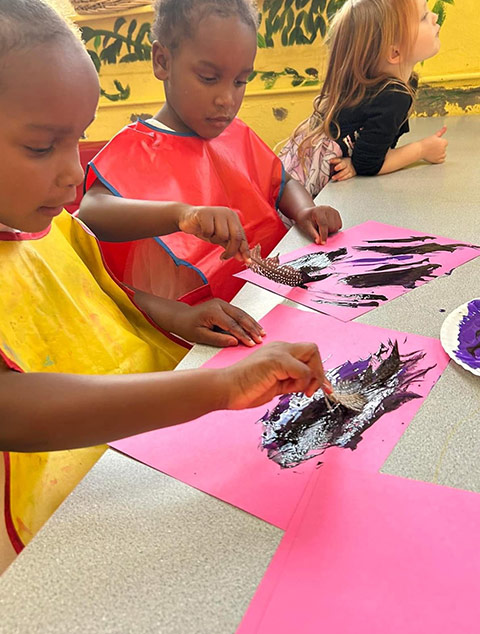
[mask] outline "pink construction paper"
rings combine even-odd
[[[350,634],[366,633],[371,634],[476,634],[480,628],[480,611],[478,603],[478,581],[480,574],[480,556],[478,529],[480,518],[480,495],[395,477],[327,466],[320,471],[294,516],[236,634],[316,634],[320,632]]]
[[[165,473],[234,505],[281,528],[286,528],[311,473],[315,471],[317,460],[311,460],[294,469],[282,469],[267,457],[266,452],[260,450],[261,425],[255,423],[279,401],[275,399],[271,403],[251,410],[215,412],[189,423],[140,435],[114,442],[111,446]],[[392,331],[358,323],[343,323],[331,317],[278,305],[261,322],[267,333],[266,341],[313,341],[318,344],[327,370],[347,361],[364,358],[377,350],[381,342],[397,338],[401,354],[424,349],[426,355],[421,367],[435,366],[420,383],[410,386],[421,397],[404,404],[397,410],[385,415],[363,434],[363,439],[355,451],[334,447],[327,450],[321,457],[322,462],[349,465],[375,472],[380,468],[412,419],[448,362],[448,358],[437,339]],[[207,363],[207,367],[224,367],[250,354],[252,350],[245,347],[222,350]]]
[[[294,288],[274,282],[250,270],[246,270],[235,275],[290,300],[345,321],[351,320],[375,308],[376,306],[351,307],[337,306],[319,302],[320,296],[330,293],[345,295],[361,293],[373,293],[385,296],[388,300],[379,300],[379,305],[406,293],[411,290],[402,286],[383,286],[367,288],[355,288],[345,283],[340,282],[337,276],[307,284],[309,289]],[[357,260],[361,258],[381,258],[383,255],[369,251],[358,251],[353,248],[359,246],[367,246],[364,240],[386,240],[425,236],[423,233],[372,221],[369,221],[329,237],[326,245],[322,246],[312,244],[280,257],[280,263],[284,263],[308,254],[322,252],[331,252],[343,247],[347,248],[349,256]],[[462,264],[479,256],[479,248],[466,244],[465,247],[459,248],[452,253],[440,252],[415,257],[415,263],[428,258],[432,263],[441,265],[431,275],[436,278],[446,274]],[[381,262],[373,264],[354,265],[342,260],[325,269],[326,272],[341,273],[341,277],[371,271],[373,266],[380,266]],[[430,236],[438,244],[458,244],[458,242],[447,238]],[[421,286],[432,278],[417,282],[416,286]],[[409,260],[403,262],[408,265]],[[399,244],[390,246],[403,246]]]

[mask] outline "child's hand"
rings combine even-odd
[[[297,213],[296,222],[301,229],[317,244],[325,244],[327,239],[328,235],[336,232],[340,230],[342,226],[342,221],[339,212],[333,208],[328,206],[315,206],[302,209]]]
[[[423,139],[420,141],[421,147],[421,158],[431,163],[437,164],[445,162],[446,156],[446,149],[448,145],[448,141],[442,137],[447,132],[447,127],[443,126],[438,132],[431,136]]]
[[[238,215],[234,210],[224,207],[188,206],[179,219],[178,226],[181,231],[193,235],[210,243],[222,246],[225,250],[220,259],[225,260],[234,257],[241,262],[250,263],[250,253],[248,243]]]
[[[201,343],[219,347],[237,346],[239,342],[247,346],[252,346],[262,342],[262,337],[266,334],[262,327],[251,317],[245,312],[220,299],[214,299],[190,308],[183,304],[176,316],[173,332],[190,342]]]
[[[349,179],[356,176],[356,172],[353,166],[351,158],[346,157],[344,158],[335,158],[330,160],[330,165],[335,167],[334,168],[335,173],[330,180],[337,181],[341,181]]]
[[[309,397],[322,386],[328,394],[332,392],[332,388],[325,376],[317,345],[310,343],[286,343],[274,342],[264,346],[243,360],[230,367],[224,369],[222,377],[227,398],[226,409],[241,409],[258,406],[269,401],[276,395],[294,392],[303,392]]]

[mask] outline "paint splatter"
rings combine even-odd
[[[329,448],[333,446],[355,450],[362,438],[362,434],[385,414],[393,411],[409,400],[421,397],[408,389],[412,383],[420,381],[434,366],[426,368],[419,363],[426,355],[421,350],[405,355],[399,353],[397,341],[389,341],[368,358],[345,363],[326,373],[336,391],[356,393],[363,395],[366,404],[360,412],[355,412],[338,403],[332,407],[328,405],[321,389],[310,398],[301,393],[283,395],[273,410],[266,413],[260,421],[263,427],[261,448],[267,452],[269,458],[283,468],[293,468],[308,460],[319,457]]]

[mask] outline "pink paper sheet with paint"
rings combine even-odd
[[[321,632],[348,634],[429,634],[475,634],[479,631],[478,580],[480,573],[480,550],[478,546],[478,524],[480,517],[480,495],[395,477],[326,466],[309,486],[236,634],[317,634]]]
[[[280,258],[281,265],[311,254],[326,253],[333,254],[345,248],[346,253],[339,256],[321,272],[327,275],[324,279],[308,283],[307,288],[291,287],[274,282],[250,270],[240,272],[237,276],[284,297],[313,309],[336,317],[344,321],[348,321],[427,282],[431,279],[447,274],[460,265],[480,255],[478,248],[446,238],[430,236],[402,228],[371,221],[340,232],[328,238],[327,245],[321,246],[313,244],[290,253]],[[428,252],[436,244],[441,249],[455,249],[451,252],[439,250]],[[392,249],[401,253],[390,253]],[[455,248],[451,245],[461,245]]]
[[[155,468],[261,518],[281,528],[286,528],[311,473],[315,471],[317,460],[311,460],[294,469],[282,469],[268,458],[259,448],[262,429],[256,422],[279,401],[275,398],[272,403],[251,410],[215,412],[186,424],[132,437],[112,443],[113,447]],[[414,389],[421,397],[404,404],[397,410],[383,416],[363,434],[363,439],[355,451],[333,447],[323,454],[322,461],[376,471],[380,468],[449,361],[437,339],[402,333],[357,323],[346,324],[330,317],[278,305],[261,322],[267,333],[266,341],[314,341],[319,345],[326,369],[335,367],[348,359],[355,360],[368,356],[377,350],[379,344],[390,339],[397,339],[402,353],[425,350],[424,367],[435,366]],[[224,367],[250,354],[252,349],[240,347],[221,351],[207,363],[207,367]]]

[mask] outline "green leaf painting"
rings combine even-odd
[[[260,33],[267,47],[273,47],[280,44],[284,46],[312,44],[318,37],[324,38],[326,34],[330,21],[334,14],[342,7],[346,0],[264,0]]]
[[[132,19],[126,28],[127,20],[120,16],[115,22],[113,30],[101,29],[95,29],[86,25],[81,28],[82,38],[93,61],[98,71],[101,64],[111,64],[151,60],[151,44],[149,40],[150,30],[150,23],[146,22],[138,26],[137,19]]]
[[[347,0],[264,0],[260,15],[260,26],[257,38],[258,48],[272,48],[277,46],[311,45],[319,38],[325,38],[331,19]],[[120,16],[115,21],[112,30],[104,29],[96,29],[88,25],[81,27],[83,41],[87,45],[87,50],[98,72],[103,65],[130,63],[151,60],[150,22],[139,23],[135,18],[130,19]],[[253,73],[250,80],[258,76],[267,90],[273,88],[280,77],[289,77],[292,87],[319,85],[320,79],[316,68],[308,68],[301,72],[288,67],[281,71],[262,71]],[[438,14],[439,24],[443,25],[446,15],[446,5],[453,5],[456,0],[430,0],[431,9]],[[102,95],[111,101],[120,101],[128,99],[130,94],[129,86],[124,87],[118,82],[116,94],[102,90]]]

